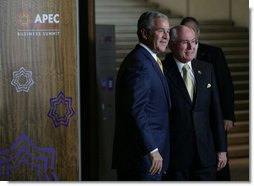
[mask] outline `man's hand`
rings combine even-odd
[[[152,175],[156,174],[156,173],[160,174],[162,167],[162,162],[163,160],[158,150],[149,154],[151,159],[151,166],[149,170],[149,171],[151,174]]]
[[[218,171],[225,167],[227,163],[227,159],[226,152],[221,152],[217,153],[218,164],[217,165],[217,171]]]
[[[233,128],[233,121],[229,120],[224,120],[224,127],[225,131],[228,131]]]

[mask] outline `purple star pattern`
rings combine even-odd
[[[65,97],[63,92],[61,91],[56,98],[51,98],[50,101],[50,109],[48,113],[48,117],[49,117],[53,120],[55,128],[59,127],[61,125],[68,127],[70,118],[74,115],[74,111],[72,107],[72,97]],[[64,114],[61,115],[58,111],[60,110],[64,110]]]
[[[16,170],[23,164],[25,164],[34,172],[37,177],[37,181],[57,181],[58,177],[54,171],[55,157],[55,148],[44,148],[38,147],[32,143],[32,141],[23,133],[18,139],[12,146],[9,150],[0,150],[0,180],[5,180],[9,181],[12,174]]]

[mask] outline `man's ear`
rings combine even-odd
[[[140,29],[142,30],[140,31],[143,39],[147,40],[149,38],[149,34],[147,30],[143,28],[144,29]]]
[[[200,35],[200,31],[199,29],[196,33],[197,39],[199,39]]]

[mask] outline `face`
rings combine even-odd
[[[147,30],[143,36],[146,41],[146,45],[155,53],[160,53],[165,52],[166,49],[169,41],[169,34],[170,26],[168,21],[164,19],[160,18],[158,18],[154,20],[154,28],[148,31]]]
[[[196,23],[192,21],[188,21],[190,22],[186,22],[184,25],[194,30],[197,40],[198,38],[199,40],[200,32],[197,27]]]
[[[177,36],[177,42],[172,45],[171,50],[175,58],[177,59],[181,62],[185,63],[192,60],[194,57],[195,56],[196,40],[194,32],[189,28],[185,26],[181,26],[183,27],[179,28]]]

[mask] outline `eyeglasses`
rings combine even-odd
[[[182,45],[188,45],[188,44],[192,45],[196,45],[198,42],[198,40],[197,39],[193,39],[193,40],[188,41],[190,40],[180,40],[176,42],[179,43]]]

